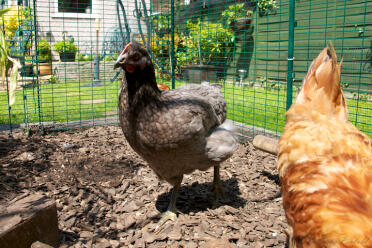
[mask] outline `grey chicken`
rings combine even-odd
[[[188,174],[196,170],[205,170],[214,166],[214,190],[217,202],[219,195],[223,196],[219,173],[220,164],[232,155],[237,148],[237,140],[233,135],[231,122],[225,122],[226,116],[226,106],[222,92],[218,86],[189,84],[170,91],[159,91],[156,81],[154,67],[148,52],[136,44],[129,43],[123,50],[116,61],[114,68],[122,67],[124,73],[119,96],[119,117],[122,130],[130,146],[140,155],[144,158],[160,179],[165,180],[174,186],[168,210],[160,215],[161,219],[158,223],[157,228],[169,220],[176,220],[176,201],[178,193],[184,174]]]

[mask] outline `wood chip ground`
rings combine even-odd
[[[286,237],[284,230],[288,227],[285,218],[276,167],[276,157],[255,149],[250,143],[240,145],[234,156],[222,165],[221,176],[226,197],[217,206],[213,206],[214,195],[212,191],[213,169],[203,172],[197,171],[184,177],[177,204],[180,213],[176,222],[166,224],[159,233],[153,233],[157,220],[151,218],[166,209],[170,198],[171,188],[169,184],[160,181],[146,164],[127,144],[119,127],[110,126],[73,130],[49,134],[28,136],[20,131],[10,137],[5,133],[0,134],[0,205],[5,205],[11,201],[34,192],[43,192],[56,201],[58,210],[58,217],[61,241],[60,247],[180,247],[186,248],[227,246],[234,247],[286,247]]]

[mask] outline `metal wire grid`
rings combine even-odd
[[[6,90],[1,94],[0,124],[39,123],[42,130],[84,127],[117,123],[117,95],[120,85],[120,76],[112,81],[116,74],[112,67],[113,60],[126,42],[135,39],[148,46],[155,64],[158,81],[174,87],[187,83],[206,81],[221,84],[228,104],[228,117],[236,122],[242,136],[250,138],[259,132],[279,137],[284,127],[286,104],[291,103],[312,60],[331,39],[339,56],[343,61],[341,82],[347,97],[351,121],[361,130],[372,137],[371,112],[371,53],[372,1],[322,1],[318,0],[304,1],[276,1],[276,8],[261,10],[255,1],[147,1],[93,1],[84,1],[64,11],[60,1],[31,1],[31,8],[34,12],[34,41],[44,38],[50,43],[53,56],[53,70],[55,81],[38,73],[21,77],[22,85],[17,93],[17,102],[8,110]],[[73,38],[79,50],[74,62],[61,62],[53,48],[54,42]],[[97,54],[97,43],[100,61],[99,79],[97,81],[94,58]],[[229,22],[226,10],[243,19],[241,24],[237,18]],[[96,21],[98,17],[100,22],[97,42]],[[242,17],[240,10],[252,12]],[[34,42],[32,51],[25,51],[29,54],[37,50]],[[32,64],[39,64],[35,55]]]

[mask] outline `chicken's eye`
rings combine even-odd
[[[131,56],[132,60],[137,61],[140,59],[140,55],[137,53],[135,53]]]

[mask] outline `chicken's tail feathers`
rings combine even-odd
[[[233,121],[228,119],[224,121],[219,127],[220,128],[222,128],[231,132],[234,133],[236,132],[236,126],[235,126]]]
[[[211,160],[216,162],[220,162],[224,161],[228,158],[231,157],[238,147],[238,140],[235,134],[235,128],[234,123],[230,120],[225,120],[222,124],[215,128],[212,132],[206,139],[206,151],[207,157]]]
[[[345,98],[340,85],[340,76],[342,59],[340,63],[337,63],[337,56],[334,47],[330,41],[330,46],[327,46],[313,61],[303,82],[302,88],[296,99],[296,103],[308,103],[313,104],[316,110],[337,116],[339,118],[347,121],[348,117],[348,113]]]

